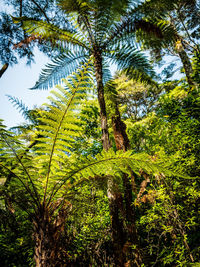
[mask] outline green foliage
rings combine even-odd
[[[8,207],[1,207],[0,214],[1,227],[0,236],[0,258],[2,266],[21,266],[19,267],[31,266],[33,263],[33,243],[31,237],[31,224],[27,220],[26,214],[19,210],[15,207],[9,210]]]
[[[134,28],[135,19],[129,15],[128,10],[132,5],[131,1],[123,1],[119,6],[119,2],[113,1],[92,1],[94,2],[80,1],[69,2],[63,1],[58,1],[59,6],[70,15],[71,24],[63,29],[54,24],[25,17],[17,18],[12,19],[18,24],[23,22],[23,28],[32,36],[41,41],[46,40],[53,49],[61,53],[58,57],[54,59],[52,63],[47,65],[47,68],[43,70],[39,79],[33,89],[46,89],[60,81],[62,77],[67,75],[78,66],[78,64],[87,60],[89,56],[94,55],[97,51],[101,51],[101,55],[104,64],[116,63],[120,69],[124,68],[127,73],[131,73],[136,70],[141,77],[145,78],[145,74],[153,76],[154,73],[148,61],[136,47],[135,42],[135,26]],[[106,80],[106,72],[103,65],[103,76]]]
[[[156,112],[150,113],[143,119],[133,124],[130,120],[127,120],[128,131],[132,147],[137,151],[144,151],[151,155],[156,162],[163,161],[161,165],[174,170],[174,177],[164,176],[160,175],[150,178],[150,182],[147,186],[145,191],[141,197],[141,201],[137,202],[139,212],[141,216],[138,222],[138,228],[144,248],[145,253],[151,266],[153,265],[166,266],[175,264],[177,266],[190,266],[191,258],[199,259],[199,246],[197,241],[198,237],[199,213],[198,204],[199,200],[199,152],[199,115],[199,92],[194,89],[189,92],[185,83],[179,82],[178,86],[168,83],[161,86],[168,91],[160,97],[157,105]],[[177,172],[183,173],[186,172],[194,179],[182,179],[177,176]]]
[[[84,42],[83,38],[78,35],[77,33],[73,33],[72,31],[65,29],[64,30],[57,26],[53,24],[47,23],[46,21],[36,20],[25,17],[19,18],[14,17],[12,18],[14,23],[19,23],[23,21],[23,27],[28,33],[33,35],[37,37],[35,38],[43,39],[47,40],[51,42],[53,46],[58,46],[64,49],[68,48],[69,50],[78,46],[79,46],[83,48],[87,48],[87,44],[85,43]]]
[[[198,38],[198,24],[196,19],[199,15],[198,1],[160,1],[156,0],[146,1],[138,6],[132,1],[106,1],[102,0],[88,1],[69,1],[61,0],[56,2],[64,14],[63,23],[51,20],[43,14],[43,21],[38,20],[38,16],[21,17],[28,16],[28,12],[15,19],[39,44],[44,45],[44,40],[59,54],[44,70],[34,88],[47,88],[60,81],[62,77],[74,71],[56,90],[52,91],[47,104],[39,109],[29,111],[24,104],[14,97],[9,97],[11,101],[30,121],[25,127],[11,133],[0,123],[0,163],[1,229],[0,234],[1,260],[5,266],[32,266],[33,243],[31,232],[35,233],[45,221],[45,232],[54,232],[53,243],[59,236],[59,245],[62,244],[62,252],[59,256],[67,266],[91,265],[96,266],[114,266],[112,224],[116,223],[109,214],[110,204],[106,195],[109,190],[107,182],[112,177],[114,196],[118,200],[116,208],[119,212],[119,218],[122,222],[123,234],[131,226],[126,216],[127,192],[124,188],[124,174],[132,186],[131,190],[130,204],[134,209],[134,217],[145,266],[197,266],[200,253],[199,242],[200,225],[199,202],[200,196],[199,185],[199,129],[199,58],[198,47],[195,43]],[[109,151],[102,151],[99,112],[94,94],[95,85],[93,81],[95,61],[95,55],[102,57],[103,82],[105,87],[108,118],[116,114],[115,109],[119,109],[126,124],[131,147],[130,151],[114,151],[115,143]],[[151,48],[156,54],[161,56],[169,50],[177,55],[183,48],[191,53],[194,61],[190,75],[195,84],[189,88],[184,79],[179,81],[173,80],[159,85],[153,80],[154,74],[147,61],[138,50],[135,44],[136,38],[143,43],[144,48]],[[109,68],[110,62],[125,70],[112,80]],[[134,254],[135,247],[126,242],[122,250],[129,249],[130,254]],[[168,79],[172,74],[172,67],[164,70]],[[45,13],[44,1],[40,1]],[[125,240],[131,240],[131,235]]]
[[[199,87],[200,81],[200,75],[199,77],[200,69],[200,58],[199,53],[195,53],[193,59],[193,71],[194,69],[193,76],[194,80],[198,85]]]
[[[84,52],[84,51],[73,53],[69,51],[67,54],[63,54],[53,59],[52,61],[53,62],[46,65],[46,69],[43,69],[37,82],[34,87],[30,88],[33,89],[37,89],[39,88],[44,89],[48,89],[48,87],[52,87],[53,85],[58,83],[64,76],[67,76],[74,72],[79,65],[81,66],[84,62],[87,57],[87,56]]]

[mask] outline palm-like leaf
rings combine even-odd
[[[142,21],[138,21],[137,27],[137,31],[136,36],[137,36],[137,40],[142,43],[143,47],[147,49],[152,48],[161,50],[162,49],[174,44],[177,37],[177,33],[173,25],[168,22],[169,21],[159,20],[154,20],[154,22],[149,21],[145,20],[140,20]]]
[[[77,33],[66,29],[64,30],[53,24],[40,20],[36,20],[29,18],[26,17],[18,18],[13,17],[13,21],[16,23],[23,21],[23,27],[27,32],[28,33],[35,36],[39,39],[44,39],[49,41],[52,45],[53,46],[58,46],[59,48],[64,50],[69,49],[76,49],[77,47],[88,48],[88,46],[87,42],[83,36],[81,36]]]
[[[110,28],[108,28],[107,33],[103,41],[102,47],[104,48],[109,47],[119,47],[120,44],[127,44],[127,42],[130,42],[135,43],[135,19],[134,17],[126,16],[128,17],[123,17],[119,23],[118,21],[113,23],[112,23]]]
[[[58,172],[61,168],[60,164],[64,162],[71,151],[70,150],[72,143],[80,130],[79,125],[81,121],[80,120],[78,111],[80,106],[81,100],[85,99],[85,90],[92,87],[92,85],[89,68],[91,67],[87,63],[83,68],[79,69],[77,73],[76,73],[67,80],[64,80],[66,88],[65,90],[62,86],[58,87],[58,92],[54,91],[52,93],[55,97],[48,97],[52,104],[46,104],[47,109],[46,111],[42,111],[40,120],[41,124],[38,128],[38,133],[41,137],[38,139],[37,150],[38,156],[35,160],[39,162],[41,166],[41,174],[46,177],[44,182],[45,186],[45,195],[47,189],[49,178],[53,179],[58,179]]]
[[[29,108],[21,101],[23,100],[20,100],[16,97],[15,97],[8,95],[7,96],[9,100],[14,106],[15,107],[20,111],[18,112],[21,112],[25,119],[28,120],[30,119],[29,112]]]
[[[116,63],[117,64],[119,69],[125,69],[127,73],[131,70],[136,69],[139,71],[144,73],[153,75],[154,73],[151,66],[148,62],[144,55],[139,51],[134,48],[135,47],[124,46],[123,48],[117,51],[113,52],[112,51],[110,52],[105,53],[106,57],[110,59],[112,63]]]
[[[121,172],[127,173],[129,175],[131,169],[139,175],[141,169],[147,173],[153,175],[163,173],[167,176],[171,176],[175,175],[183,179],[192,179],[191,177],[185,176],[182,174],[175,173],[166,166],[165,162],[154,162],[148,154],[142,153],[135,154],[131,151],[124,152],[121,150],[115,152],[111,149],[107,152],[103,151],[102,153],[97,154],[95,158],[91,157],[79,157],[79,159],[71,157],[70,161],[65,166],[65,170],[63,174],[57,181],[52,189],[50,197],[48,201],[50,203],[54,197],[58,194],[66,194],[66,192],[60,189],[66,184],[70,194],[70,188],[75,187],[84,181],[90,180],[95,178],[108,179],[109,176],[121,178]]]
[[[69,51],[53,59],[52,62],[47,64],[45,69],[43,69],[40,75],[39,79],[36,83],[31,89],[47,89],[53,87],[54,85],[59,83],[63,77],[66,77],[76,70],[78,66],[85,62],[88,58],[88,54],[83,50],[80,51],[75,53],[73,53]]]
[[[0,165],[3,170],[11,174],[11,176],[20,181],[27,192],[38,205],[38,192],[39,192],[46,197],[49,180],[50,177],[53,183],[54,179],[58,179],[62,172],[61,169],[62,165],[67,159],[71,151],[70,148],[76,137],[81,129],[79,125],[81,121],[79,117],[79,111],[81,103],[85,101],[85,96],[86,89],[92,89],[93,84],[91,78],[90,67],[90,63],[84,63],[86,64],[66,80],[64,82],[67,88],[59,87],[57,91],[52,91],[53,97],[49,97],[51,103],[46,105],[46,110],[41,110],[39,119],[40,123],[38,127],[37,136],[38,136],[37,143],[34,147],[34,150],[37,156],[30,158],[26,148],[16,142],[15,138],[2,127],[0,129],[0,133],[1,137],[0,142],[0,148],[1,158]],[[43,186],[45,192],[42,192],[41,183]]]
[[[37,36],[42,39],[48,40],[54,45],[58,46],[61,50],[62,55],[54,60],[51,64],[48,64],[46,69],[42,71],[41,75],[37,83],[32,89],[37,89],[39,88],[46,89],[59,82],[64,75],[68,75],[78,64],[85,57],[96,54],[97,49],[101,51],[102,56],[110,58],[113,62],[117,63],[119,67],[128,69],[132,67],[141,71],[149,73],[150,66],[147,62],[147,59],[137,52],[135,43],[136,38],[135,33],[136,28],[135,25],[139,13],[133,15],[131,10],[134,10],[132,1],[125,0],[120,2],[118,1],[107,1],[103,0],[87,1],[78,0],[72,1],[59,0],[58,4],[61,9],[71,16],[72,28],[69,30],[63,30],[52,24],[27,18],[14,18],[15,23],[23,21],[23,26],[27,32]],[[77,47],[81,50],[77,53]]]

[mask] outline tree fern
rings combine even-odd
[[[37,134],[39,137],[33,151],[27,152],[25,147],[13,140],[12,135],[6,132],[2,125],[1,136],[1,169],[11,174],[14,179],[20,181],[25,189],[32,199],[39,205],[39,199],[43,196],[44,200],[50,202],[56,195],[60,196],[66,193],[66,184],[71,185],[75,185],[86,179],[86,180],[96,176],[107,177],[107,175],[120,176],[121,171],[129,173],[129,166],[136,172],[141,168],[149,173],[161,172],[170,173],[168,170],[163,170],[159,164],[152,162],[151,158],[145,154],[134,154],[130,151],[123,153],[121,150],[116,153],[111,150],[99,154],[95,157],[85,157],[83,156],[78,159],[74,157],[71,148],[75,139],[81,131],[80,125],[83,125],[79,112],[81,105],[87,99],[86,90],[91,90],[93,83],[91,79],[91,62],[84,65],[73,75],[64,80],[66,87],[58,86],[56,91],[52,91],[53,96],[49,97],[50,103],[45,104],[45,110],[40,110],[39,124]]]
[[[136,32],[135,24],[139,14],[130,13],[134,6],[132,2],[125,0],[120,2],[116,1],[102,1],[97,0],[92,2],[75,0],[76,1],[70,1],[61,0],[57,2],[59,7],[64,11],[71,20],[72,28],[68,29],[61,29],[54,25],[43,21],[39,21],[29,18],[13,18],[16,23],[23,21],[23,26],[28,34],[36,35],[40,39],[49,40],[53,47],[58,46],[61,52],[60,56],[54,59],[52,63],[48,64],[46,69],[43,70],[38,81],[32,89],[46,89],[60,82],[61,78],[67,75],[77,67],[79,63],[89,56],[95,54],[99,50],[104,61],[108,59],[112,62],[117,63],[120,68],[131,67],[149,73],[151,67],[147,60],[137,49],[135,32]]]
[[[80,120],[78,111],[80,107],[81,101],[85,99],[85,92],[87,88],[91,90],[92,86],[90,67],[90,63],[88,63],[80,69],[65,81],[66,88],[60,87],[58,88],[58,92],[54,91],[52,93],[55,97],[49,97],[51,103],[46,105],[46,110],[41,110],[39,119],[40,123],[38,127],[37,136],[39,136],[37,143],[34,148],[34,150],[37,156],[29,158],[26,148],[19,143],[19,146],[13,141],[12,134],[6,132],[2,125],[1,134],[1,151],[2,155],[0,164],[2,169],[6,170],[9,173],[16,179],[23,183],[25,190],[31,194],[33,199],[35,199],[34,195],[37,195],[37,189],[42,183],[45,190],[43,194],[41,189],[40,191],[45,197],[48,185],[49,177],[55,180],[54,174],[60,170],[62,163],[67,159],[70,152],[70,148],[75,137],[78,135]],[[26,181],[30,181],[30,185],[26,185]],[[39,174],[40,179],[38,181],[37,174]]]

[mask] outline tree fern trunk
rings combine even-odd
[[[128,176],[126,173],[122,173],[122,178],[124,190],[124,194],[126,223],[127,227],[126,228],[126,235],[127,237],[124,246],[124,253],[128,253],[128,252],[130,245],[134,245],[136,247],[134,255],[134,259],[135,265],[133,266],[141,266],[142,262],[141,252],[140,251],[135,222],[135,212],[132,205],[133,201],[132,194],[132,186]],[[119,111],[117,99],[116,97],[112,97],[114,112],[113,116],[112,117],[112,126],[114,134],[114,137],[117,149],[120,150],[126,151],[131,148],[130,147],[129,139],[126,132],[126,127],[125,123],[121,120],[120,112]]]
[[[46,222],[45,218],[40,218],[39,222],[38,220],[34,222],[34,239],[35,243],[34,258],[36,266],[37,267],[48,267],[53,266],[54,261],[55,260],[51,258],[51,250],[54,250],[54,248],[51,248],[51,239],[53,239],[49,236],[50,234],[49,232],[50,228],[47,221]]]
[[[113,250],[114,262],[115,266],[123,266],[125,262],[123,251],[123,238],[124,240],[123,231],[123,223],[119,215],[120,198],[115,189],[114,184],[114,180],[112,176],[109,176],[107,186],[108,187],[107,194],[109,202],[109,206],[111,221],[111,228],[112,236]],[[111,146],[109,138],[107,119],[106,107],[104,95],[103,77],[102,66],[102,57],[100,51],[96,50],[94,52],[94,60],[96,81],[97,83],[98,100],[100,108],[100,114],[102,134],[103,149],[107,151]]]
[[[121,193],[117,193],[115,189],[114,181],[112,176],[111,176],[109,177],[108,178],[108,186],[107,193],[109,201],[109,205],[111,220],[112,241],[113,245],[114,266],[124,266],[124,265],[126,261],[125,255],[123,249],[125,241],[125,237],[123,227],[123,222],[119,215],[121,214],[119,212],[122,205],[122,197]]]
[[[97,49],[94,53],[94,58],[95,58],[94,62],[95,68],[95,73],[97,85],[98,99],[99,104],[100,108],[101,130],[102,128],[102,139],[103,147],[106,151],[111,147],[109,139],[108,126],[107,121],[107,117],[105,101],[104,94],[103,78],[102,65],[102,58],[100,53]]]
[[[65,209],[63,208],[61,212],[55,218],[54,222],[49,214],[48,208],[44,209],[44,210],[39,212],[33,222],[34,228],[33,238],[35,243],[34,256],[36,267],[54,267],[52,266],[62,267],[66,266],[67,259],[62,254],[61,237],[64,230],[64,227],[67,214]]]

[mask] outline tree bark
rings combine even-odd
[[[120,218],[119,214],[119,210],[122,203],[122,197],[120,191],[115,189],[114,181],[114,177],[108,175],[107,190],[107,194],[109,202],[109,206],[111,221],[111,228],[112,236],[113,250],[114,262],[115,266],[124,266],[125,260],[123,250],[124,239],[123,222]],[[102,60],[101,51],[96,48],[94,50],[94,61],[96,81],[97,83],[98,100],[100,108],[100,117],[101,121],[102,137],[103,149],[107,151],[111,146],[109,138],[107,119],[106,107],[104,93],[103,79],[102,64]]]
[[[3,74],[4,74],[7,69],[9,65],[8,63],[5,63],[1,69],[0,72],[0,78],[1,78]]]
[[[179,50],[178,48],[178,54],[180,58],[183,65],[184,70],[186,75],[187,81],[190,87],[193,86],[194,86],[194,82],[191,76],[193,71],[191,63],[189,57],[188,57],[186,52],[183,47],[182,45]]]
[[[141,253],[139,247],[139,243],[136,229],[135,220],[135,212],[132,203],[133,203],[132,188],[131,182],[129,179],[128,175],[126,173],[122,173],[122,178],[124,190],[125,211],[126,221],[126,235],[125,233],[126,239],[124,245],[124,254],[128,253],[130,249],[128,248],[132,245],[135,245],[134,258],[132,262],[133,266],[141,266],[142,264],[142,260]],[[112,116],[112,125],[116,147],[119,150],[128,151],[126,150],[130,149],[130,144],[129,139],[126,132],[126,127],[125,123],[121,120],[121,116],[119,111],[117,98],[115,94],[115,97],[112,97],[113,106],[114,110],[114,114]],[[127,258],[130,258],[127,260],[130,260],[131,256]]]
[[[117,193],[115,188],[114,181],[113,177],[111,176],[109,177],[108,178],[108,185],[107,194],[109,201],[109,205],[111,220],[111,226],[112,238],[113,248],[114,266],[119,267],[124,266],[124,265],[126,261],[125,255],[123,250],[125,241],[125,237],[123,227],[123,222],[119,215],[120,215],[119,211],[123,205],[123,201],[122,196],[120,192]]]
[[[59,267],[63,267],[67,266],[67,261],[66,256],[62,255],[62,245],[61,241],[67,215],[69,209],[67,205],[63,205],[63,206],[54,220],[52,218],[54,214],[49,212],[50,208],[49,207],[41,206],[41,208],[35,216],[33,222],[34,227],[33,238],[35,243],[34,256],[36,267],[52,267],[56,266]],[[55,202],[55,207],[57,204]]]
[[[104,93],[103,79],[102,64],[102,57],[100,51],[96,49],[94,52],[94,56],[95,60],[94,61],[95,69],[95,73],[97,85],[98,100],[100,108],[100,117],[101,121],[102,137],[103,149],[107,151],[111,146],[110,144],[109,137],[106,109]]]

